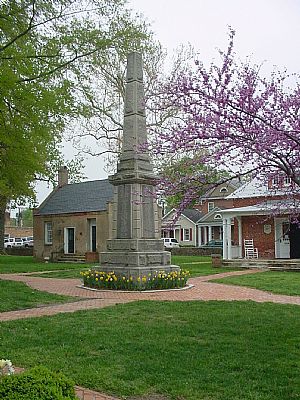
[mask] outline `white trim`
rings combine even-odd
[[[197,224],[201,224],[205,222],[207,219],[211,219],[209,218],[215,213],[219,213],[217,214],[222,213],[220,212],[224,210],[218,207],[215,207],[215,208],[208,213],[207,213],[200,218],[197,222]],[[213,223],[214,219],[209,222]],[[222,224],[221,220],[220,221]]]
[[[162,220],[166,219],[171,213],[176,211],[173,207],[171,210],[162,217]]]
[[[44,224],[44,241],[45,245],[52,245],[53,243],[53,225],[52,221],[45,221]],[[49,231],[52,231],[51,232],[51,240],[52,241],[48,240],[49,235]],[[50,225],[52,230],[48,230],[48,228],[46,228]]]
[[[242,258],[242,221],[241,217],[237,217],[238,225],[238,243],[239,247],[238,252],[238,257],[241,258]]]
[[[289,219],[285,217],[281,217],[277,218],[275,216],[274,221],[274,228],[275,248],[275,258],[289,258],[290,256],[290,247],[288,257],[282,257],[281,250],[281,241],[280,243],[281,238],[279,233],[279,229],[282,225],[283,223],[288,222],[289,222]]]
[[[88,218],[89,224],[89,251],[93,251],[92,248],[93,247],[92,244],[93,240],[92,236],[92,232],[94,225],[96,228],[96,251],[97,249],[97,222],[96,218],[90,218],[89,220]]]
[[[202,227],[198,225],[196,228],[198,231],[198,244],[195,245],[201,246],[202,242]]]
[[[208,201],[207,203],[207,207],[208,213],[209,213],[214,210],[215,206],[215,202],[213,201]],[[212,205],[212,207],[209,206]]]
[[[192,223],[192,224],[196,226],[197,224],[197,222],[195,222],[190,219],[182,213],[181,213],[178,218],[175,225],[180,226],[179,221],[180,218],[183,217],[188,221]],[[169,214],[173,211],[174,212],[177,210],[173,209],[162,218],[162,226],[163,228],[165,222],[165,226],[169,223],[167,222],[172,222],[170,221],[164,221]]]
[[[73,226],[67,226],[69,227],[64,227],[64,254],[76,254],[76,239],[75,241],[76,233],[76,228]],[[68,229],[74,229],[74,253],[70,253],[66,250],[68,250]]]
[[[214,216],[214,220],[222,220],[222,217],[220,213],[218,213]]]
[[[191,241],[190,236],[190,229],[192,228],[182,228],[183,230],[183,242],[189,242]],[[188,232],[188,236],[187,234],[188,239],[185,238],[186,232],[187,230]]]
[[[219,191],[220,193],[224,193],[228,192],[228,191],[227,187],[223,186],[224,187],[221,187]]]

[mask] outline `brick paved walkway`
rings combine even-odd
[[[257,302],[269,302],[300,305],[300,296],[296,296],[278,295],[251,288],[215,283],[209,281],[229,276],[258,273],[261,271],[255,270],[246,270],[242,271],[227,272],[215,275],[203,276],[189,279],[189,283],[193,285],[192,289],[176,291],[148,292],[126,292],[102,291],[93,291],[80,288],[80,279],[60,279],[35,277],[30,274],[0,274],[0,279],[18,281],[26,283],[31,288],[56,294],[78,297],[78,301],[76,302],[48,306],[31,309],[6,312],[0,313],[0,321],[5,321],[18,319],[52,315],[59,313],[73,312],[80,310],[94,309],[139,300],[183,301],[196,300],[207,301],[211,300],[228,301],[240,301],[251,300]],[[81,400],[118,400],[118,399],[87,389],[76,386],[75,388],[77,396]]]
[[[36,277],[25,274],[0,274],[0,279],[24,282],[31,287],[38,290],[63,295],[78,297],[80,301],[32,309],[0,313],[0,321],[31,317],[36,317],[46,315],[52,315],[57,313],[70,312],[80,310],[100,308],[116,304],[139,300],[181,301],[199,300],[206,301],[214,300],[227,301],[240,301],[251,300],[257,302],[269,302],[300,305],[300,296],[277,295],[272,293],[250,288],[216,283],[208,281],[229,276],[259,273],[261,272],[257,270],[245,270],[241,271],[227,272],[215,275],[203,276],[189,279],[189,283],[195,286],[187,290],[159,291],[148,293],[138,292],[94,291],[81,288],[79,279],[60,279]]]

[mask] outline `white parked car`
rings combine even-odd
[[[4,241],[4,248],[8,248],[13,246],[10,245],[10,238],[5,238]]]
[[[166,248],[177,248],[179,247],[179,243],[178,243],[177,239],[173,238],[163,238],[164,242],[165,249]]]
[[[4,244],[4,248],[21,247],[23,246],[23,242],[22,238],[6,238]]]
[[[23,244],[22,243],[23,247],[33,247],[33,237],[31,236],[29,237],[24,237],[22,238]]]

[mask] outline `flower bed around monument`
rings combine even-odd
[[[124,276],[118,276],[113,272],[109,272],[109,273],[91,269],[90,270],[81,272],[84,286],[91,288],[98,289],[123,290],[131,290],[131,291],[172,289],[185,287],[190,274],[189,271],[184,270],[168,272],[162,271],[142,277]]]

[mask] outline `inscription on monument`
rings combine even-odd
[[[117,223],[117,238],[122,239],[127,239],[131,238],[132,234],[132,226],[131,222],[132,218],[131,213],[132,208],[131,185],[127,184],[128,185],[122,185],[118,186],[118,200]]]
[[[153,187],[152,187],[148,185],[142,185],[142,202],[143,224],[143,237],[147,239],[155,238],[155,231],[154,208]]]

